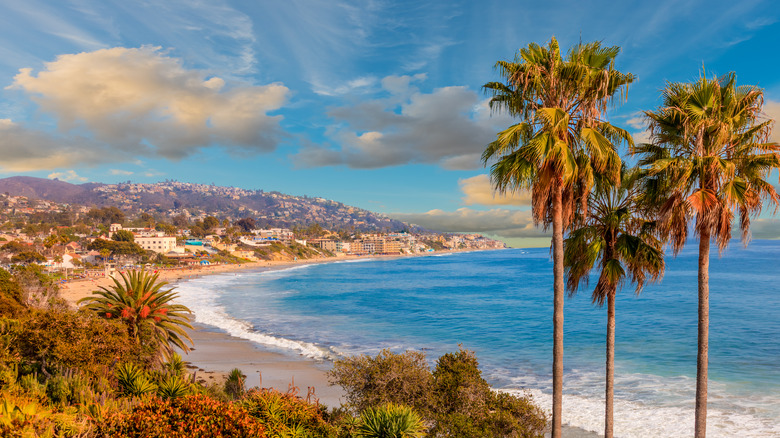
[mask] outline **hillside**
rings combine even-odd
[[[274,192],[168,181],[151,184],[122,183],[116,184],[87,183],[78,185],[62,181],[23,176],[0,179],[0,193],[62,203],[100,207],[115,206],[125,211],[136,214],[145,212],[157,216],[173,217],[179,215],[191,216],[210,215],[235,219],[245,217],[255,217],[259,226],[281,227],[306,226],[317,223],[324,227],[337,229],[350,228],[360,231],[397,231],[410,228],[406,224],[383,215],[322,198],[300,197]]]

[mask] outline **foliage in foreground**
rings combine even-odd
[[[310,403],[298,396],[295,390],[284,393],[271,389],[256,389],[248,392],[237,404],[246,409],[249,414],[256,419],[265,427],[267,436],[283,438],[288,437],[336,437],[338,433],[337,427],[328,423],[326,419],[327,413],[323,406]]]
[[[360,422],[358,429],[359,436],[367,438],[420,438],[424,436],[425,427],[422,418],[412,409],[408,407],[391,403],[379,407],[367,409],[361,413]]]
[[[531,426],[533,417],[543,428],[544,419],[526,399],[493,393],[482,378],[472,353],[463,351],[442,357],[434,373],[429,370],[424,355],[417,353],[393,354],[385,351],[375,358],[363,356],[345,360],[342,365],[351,369],[341,377],[350,397],[352,409],[340,408],[332,411],[298,396],[296,387],[285,393],[267,389],[244,390],[244,374],[236,368],[225,385],[204,386],[188,373],[180,357],[172,354],[166,363],[158,362],[156,345],[146,341],[149,327],[143,326],[138,333],[141,343],[132,336],[124,320],[103,318],[89,310],[73,312],[52,307],[37,309],[25,302],[12,278],[0,288],[8,312],[0,314],[0,411],[0,436],[52,436],[92,438],[113,436],[146,437],[252,436],[257,437],[407,437],[430,436],[539,436]]]
[[[429,369],[422,353],[409,351],[399,355],[386,350],[373,357],[364,355],[338,360],[329,374],[330,383],[341,385],[345,390],[349,407],[360,412],[388,403],[411,406],[429,426],[427,437],[537,437],[542,436],[547,420],[543,412],[533,404],[530,396],[518,397],[509,394],[494,392],[482,377],[477,360],[473,352],[462,349],[458,352],[446,354],[439,359],[433,373]]]
[[[142,342],[142,335],[145,329],[151,334],[151,341],[168,353],[172,353],[174,346],[186,352],[189,348],[185,341],[193,342],[183,328],[192,328],[189,322],[190,311],[186,306],[171,303],[177,296],[172,289],[163,289],[167,282],[158,280],[159,274],[152,274],[142,270],[120,273],[121,280],[114,278],[114,285],[110,287],[100,287],[101,290],[93,292],[92,296],[81,299],[78,303],[86,303],[82,308],[96,312],[102,317],[109,319],[119,319],[127,325],[128,333],[138,342]]]
[[[227,437],[247,438],[266,437],[263,426],[242,407],[235,404],[215,400],[203,395],[191,395],[185,397],[170,399],[151,398],[134,407],[129,413],[117,413],[105,419],[103,423],[97,425],[99,436],[112,437],[116,436],[146,438],[209,438],[222,436]]]

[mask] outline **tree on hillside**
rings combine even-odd
[[[91,295],[78,301],[85,309],[97,312],[100,316],[109,319],[119,319],[127,325],[129,335],[138,343],[144,342],[142,336],[146,328],[151,335],[152,346],[158,347],[168,354],[172,353],[174,346],[186,352],[190,349],[185,340],[191,344],[192,340],[183,328],[192,328],[189,322],[191,312],[186,306],[171,303],[178,296],[172,289],[163,289],[168,283],[164,281],[158,281],[159,274],[152,274],[142,270],[120,273],[121,279],[113,278],[114,286],[102,287]]]
[[[114,232],[112,236],[112,240],[119,242],[134,242],[134,235],[131,231],[125,230],[119,230]]]
[[[9,242],[5,244],[1,247],[2,251],[11,253],[16,254],[24,251],[28,251],[32,248],[30,246],[15,240]]]
[[[176,235],[178,231],[178,229],[174,225],[163,222],[162,222],[155,224],[155,229],[158,231],[162,231],[167,235]]]
[[[188,226],[189,225],[189,221],[185,216],[180,214],[181,215],[173,216],[172,221],[173,225],[180,228],[184,228]]]
[[[11,258],[11,263],[18,263],[27,265],[33,263],[42,263],[46,261],[45,257],[39,253],[35,251],[25,251],[14,255]]]
[[[754,86],[737,86],[735,73],[709,80],[703,71],[699,79],[692,83],[668,83],[662,92],[663,102],[657,110],[646,112],[650,125],[652,143],[639,145],[635,150],[648,174],[644,185],[647,198],[658,206],[661,231],[668,236],[675,256],[686,243],[691,220],[695,235],[699,237],[698,288],[698,338],[695,437],[706,437],[709,311],[709,260],[711,239],[723,251],[730,241],[736,210],[744,244],[749,240],[750,216],[759,214],[765,199],[777,207],[780,198],[772,185],[766,180],[771,172],[780,166],[780,146],[767,142],[771,134],[772,120],[761,121],[764,91]]]
[[[147,213],[142,213],[139,217],[139,219],[142,224],[142,226],[149,228],[154,228],[156,223],[156,219],[151,215]]]
[[[575,294],[582,283],[588,284],[590,274],[595,267],[598,271],[598,281],[592,293],[592,301],[600,306],[607,304],[605,417],[605,438],[613,438],[614,363],[615,351],[615,295],[627,278],[636,285],[635,294],[640,293],[646,281],[656,281],[662,276],[664,269],[662,241],[658,238],[654,223],[646,219],[645,208],[641,202],[637,179],[640,174],[638,169],[621,172],[621,182],[618,186],[610,183],[597,184],[589,199],[589,211],[583,225],[573,230],[564,242],[564,262],[566,269],[567,288],[570,294]]]
[[[246,233],[248,233],[255,229],[256,225],[255,219],[250,217],[245,217],[236,221],[235,225]]]
[[[99,208],[94,208],[87,212],[86,216],[96,225],[99,223],[105,225],[109,225],[113,223],[123,224],[125,220],[125,215],[119,208],[112,206],[111,207]]]
[[[202,225],[205,231],[210,232],[215,228],[219,227],[220,223],[218,219],[216,217],[212,216],[207,216],[203,221]]]
[[[519,50],[513,62],[499,61],[495,65],[505,82],[492,82],[485,84],[484,89],[492,95],[490,109],[507,112],[521,120],[500,133],[482,154],[485,164],[491,163],[491,180],[498,192],[532,189],[532,212],[535,223],[553,227],[552,247],[554,271],[553,421],[552,438],[560,438],[562,406],[564,269],[563,262],[563,233],[574,224],[576,209],[583,216],[587,209],[587,196],[593,183],[593,173],[601,173],[617,184],[621,162],[614,143],[625,141],[632,145],[631,135],[605,121],[607,105],[619,97],[624,97],[622,90],[635,78],[630,74],[624,74],[614,69],[614,61],[620,49],[616,47],[603,47],[598,42],[575,45],[566,58],[562,57],[557,40],[553,38],[546,47],[533,43]]]

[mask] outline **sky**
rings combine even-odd
[[[549,237],[532,223],[528,195],[521,193],[495,197],[479,155],[501,130],[514,122],[506,114],[491,114],[481,85],[502,79],[493,68],[497,60],[512,60],[518,49],[531,43],[546,44],[555,36],[564,50],[581,41],[621,46],[616,68],[636,75],[626,102],[610,110],[609,121],[630,131],[638,142],[648,138],[642,112],[657,108],[666,81],[694,81],[704,68],[708,75],[736,72],[739,84],[759,85],[765,92],[765,118],[780,118],[780,60],[776,54],[780,36],[780,7],[774,1],[489,1],[357,1],[59,0],[0,0],[0,179],[18,174],[76,182],[155,182],[167,180],[238,187],[328,198],[441,231],[476,232],[500,238],[515,247],[549,245]],[[769,210],[753,222],[753,238],[780,238],[780,223]],[[780,141],[780,125],[772,140]]]

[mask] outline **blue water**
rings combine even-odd
[[[409,349],[425,351],[432,362],[442,354],[456,350],[459,344],[476,352],[486,378],[496,388],[513,391],[528,390],[544,408],[550,406],[552,318],[552,264],[548,248],[475,252],[423,257],[307,265],[285,270],[210,276],[180,284],[181,301],[195,310],[196,320],[278,350],[303,354],[322,360],[360,353],[375,354],[384,347],[399,352]],[[780,436],[780,273],[776,268],[780,255],[780,241],[755,241],[746,249],[737,241],[719,259],[716,252],[710,263],[710,341],[709,436]],[[616,299],[616,436],[692,436],[697,340],[697,245],[690,245],[676,258],[668,257],[666,273],[661,283],[649,286],[637,297],[628,284]],[[565,341],[564,422],[597,432],[603,430],[604,352],[606,310],[592,305],[588,288],[565,302]]]

